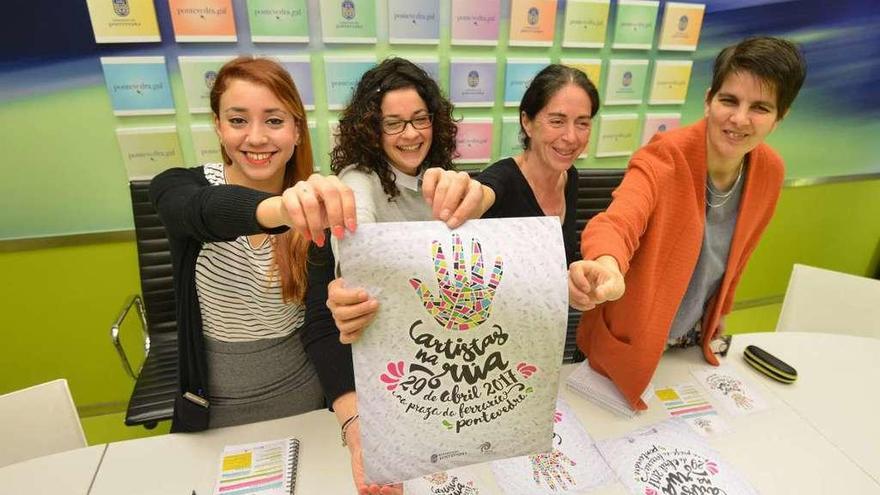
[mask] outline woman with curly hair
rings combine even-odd
[[[454,172],[452,161],[455,151],[456,125],[452,115],[453,105],[442,96],[439,86],[425,71],[410,61],[400,58],[389,58],[366,72],[358,83],[350,103],[341,115],[337,144],[331,154],[331,168],[354,193],[357,223],[404,221],[423,221],[438,218],[454,229],[470,217],[479,216],[483,192],[481,185],[464,172]],[[362,289],[345,287],[344,279],[339,278],[330,283],[328,304],[340,331],[340,339],[345,343],[354,341],[376,313],[379,303]],[[421,189],[421,180],[432,185],[428,194]]]

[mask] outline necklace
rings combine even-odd
[[[707,177],[706,189],[709,194],[706,199],[707,206],[711,208],[717,208],[722,206],[729,201],[741,180],[744,166],[744,157],[739,166],[739,171],[736,179],[732,187],[725,193],[716,192],[711,184],[711,179]],[[710,200],[710,196],[722,200],[718,203],[713,204]]]

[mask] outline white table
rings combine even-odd
[[[77,449],[28,460],[0,468],[0,494],[26,494],[30,495],[87,494],[104,455],[107,443],[94,446]],[[2,448],[15,448],[4,444]]]
[[[763,494],[880,493],[880,429],[873,419],[877,399],[870,391],[880,372],[872,359],[880,355],[880,340],[822,334],[772,333],[734,336],[733,347],[725,362],[732,366],[764,396],[771,408],[748,416],[726,417],[732,431],[708,441]],[[110,444],[91,491],[93,495],[140,494],[190,494],[194,488],[199,495],[211,494],[217,474],[220,453],[225,445],[295,436],[302,442],[297,488],[297,495],[354,493],[347,450],[339,445],[336,417],[326,411],[317,411],[299,416],[193,434],[173,434]],[[611,438],[668,418],[660,401],[652,399],[649,410],[632,419],[621,418],[577,396],[561,385],[560,391],[595,440]],[[748,367],[741,358],[743,347],[755,343],[796,367],[800,377],[794,385],[777,384]],[[690,369],[706,365],[697,349],[667,352],[652,382],[657,388],[691,382]],[[615,484],[594,492],[598,494],[627,494],[623,485]],[[476,466],[482,480],[491,479],[487,464]],[[564,367],[561,383],[573,367]],[[498,493],[491,488],[486,493]]]

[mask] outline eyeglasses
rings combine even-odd
[[[385,134],[392,135],[398,134],[404,132],[407,124],[411,124],[414,129],[421,130],[430,128],[432,124],[432,114],[424,114],[409,120],[390,119],[384,120],[381,122],[382,130]]]

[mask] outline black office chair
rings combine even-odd
[[[124,369],[136,382],[127,407],[125,424],[131,426],[142,425],[149,429],[154,428],[159,421],[172,419],[174,400],[178,387],[177,331],[171,259],[166,231],[148,198],[149,180],[130,182],[130,188],[137,244],[142,297],[138,295],[132,295],[111,328],[111,339],[120,357]],[[139,370],[135,371],[120,341],[120,328],[133,306],[136,310],[143,332],[144,360]]]

